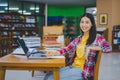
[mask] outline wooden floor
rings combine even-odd
[[[117,52],[113,52],[110,54],[103,54],[101,61],[100,70],[99,76],[99,80],[116,80],[120,79],[120,52],[115,53]],[[33,78],[31,75],[31,71],[13,71],[7,70],[6,75],[6,76],[5,80],[43,80],[43,78],[45,74],[43,72],[37,71],[36,70],[35,75]]]

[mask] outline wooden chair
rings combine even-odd
[[[62,44],[57,44],[56,45],[58,36],[63,35],[63,30],[64,26],[45,26],[44,25],[43,30],[42,34],[43,32],[42,37],[41,43],[42,45],[40,46],[44,47],[49,46],[62,46]],[[53,45],[53,43],[54,43],[54,44]]]
[[[95,57],[95,62],[94,73],[94,77],[91,77],[87,79],[89,80],[98,80],[99,72],[99,68],[102,54],[102,51],[97,51],[97,53]],[[69,63],[69,59],[70,55],[66,55],[66,65],[69,65],[68,61]]]
[[[94,79],[92,80],[98,80],[99,72],[100,63],[102,54],[102,51],[99,51],[96,56],[96,63],[95,61],[96,65],[95,63],[94,74]]]

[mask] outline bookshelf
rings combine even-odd
[[[114,27],[113,25],[112,38],[112,45],[113,51],[118,52],[120,52],[120,25],[115,25]]]
[[[36,16],[34,15],[24,15],[16,13],[0,13],[0,28],[1,36],[4,37],[11,37],[13,39],[13,43],[12,45],[13,47],[17,47],[18,45],[16,42],[16,41],[18,38],[19,37],[34,36],[37,34],[38,34],[38,29],[36,20]]]

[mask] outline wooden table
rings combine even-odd
[[[23,55],[15,55],[9,54],[1,58],[0,59],[0,80],[5,80],[5,72],[7,69],[10,70],[46,70],[44,71],[48,70],[46,71],[50,70],[48,71],[53,71],[54,75],[54,80],[60,80],[59,77],[60,79],[59,74],[59,68],[66,66],[65,65],[65,58],[63,57],[64,58],[49,59],[35,59],[37,60],[33,59],[29,60],[31,59],[27,59],[27,57]]]

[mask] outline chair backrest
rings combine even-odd
[[[63,34],[63,30],[64,26],[44,26],[43,29],[43,36],[46,35],[59,35]]]
[[[41,41],[41,45],[40,49],[44,49],[45,48],[45,44],[47,44],[48,45],[49,43],[49,47],[51,43],[53,43],[52,46],[54,43],[54,46],[56,42],[57,44],[57,40],[59,36],[63,35],[63,30],[64,26],[60,25],[62,26],[44,26],[43,29],[42,34],[43,32]],[[59,46],[59,44],[55,45],[58,46]],[[60,45],[61,47],[61,44]]]
[[[100,63],[102,54],[102,51],[99,51],[97,54],[96,59],[96,63],[94,69],[94,80],[98,80],[99,70]]]

